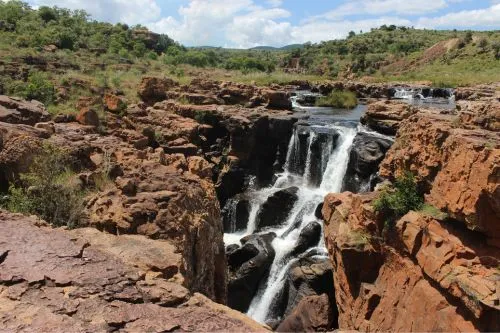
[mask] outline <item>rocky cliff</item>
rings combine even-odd
[[[214,302],[225,304],[227,300],[227,267],[219,202],[243,190],[252,174],[263,183],[270,181],[274,168],[279,168],[280,154],[286,155],[286,147],[295,119],[290,116],[288,94],[281,91],[234,84],[206,81],[194,82],[192,87],[180,86],[169,79],[145,78],[138,92],[145,103],[128,106],[120,97],[109,92],[104,96],[105,114],[99,114],[90,101],[82,100],[80,114],[50,115],[41,103],[0,96],[0,190],[5,193],[11,185],[20,182],[19,175],[28,170],[34,158],[48,144],[58,147],[70,156],[79,187],[86,195],[80,227],[94,227],[74,231],[54,230],[34,220],[2,211],[0,221],[3,237],[0,241],[1,294],[5,301],[0,309],[0,330],[65,330],[72,326],[77,330],[176,330],[207,331],[262,330],[266,329],[240,314]],[[209,103],[200,103],[192,94],[219,94]],[[181,102],[192,99],[193,105]],[[29,237],[29,248],[23,241]]]
[[[396,140],[381,164],[380,175],[392,181],[408,170],[415,175],[418,188],[425,196],[426,203],[436,209],[428,211],[411,211],[396,221],[393,227],[388,227],[383,216],[374,210],[374,202],[382,193],[353,194],[349,193],[331,194],[326,197],[322,212],[325,220],[325,240],[333,264],[335,293],[339,314],[340,329],[352,329],[364,331],[498,331],[500,320],[499,230],[500,212],[498,202],[500,195],[500,139],[497,124],[500,112],[498,100],[459,102],[458,111],[443,111],[435,109],[420,109],[393,102],[378,102],[370,107],[364,119],[366,124],[386,133],[397,133]]]
[[[84,332],[93,331],[154,332],[177,331],[267,331],[264,327],[241,314],[222,305],[217,304],[201,294],[191,292],[179,283],[183,279],[177,268],[182,257],[170,241],[155,241],[143,236],[132,235],[116,236],[88,228],[71,231],[51,228],[39,219],[0,211],[0,331]]]

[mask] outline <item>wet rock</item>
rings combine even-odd
[[[242,312],[246,312],[257,290],[259,283],[266,276],[275,256],[275,252],[271,244],[272,240],[277,236],[274,233],[262,235],[252,235],[246,238],[242,247],[235,250],[228,255],[228,262],[230,271],[228,289],[228,306]]]
[[[291,187],[287,189],[281,190],[271,195],[261,207],[257,215],[257,229],[262,230],[263,228],[277,226],[285,222],[291,210],[298,199],[297,192],[300,190],[296,187]]]
[[[302,94],[297,97],[296,102],[302,106],[306,106],[311,107],[316,105],[316,102],[319,96],[318,95],[306,94]]]
[[[314,221],[307,224],[300,232],[299,237],[293,250],[291,255],[295,257],[306,251],[308,249],[317,245],[321,238],[322,230],[321,225],[317,222]]]
[[[287,317],[298,306],[302,299],[309,296],[316,296],[326,294],[331,303],[334,304],[334,294],[332,266],[328,257],[312,256],[313,252],[310,256],[300,258],[290,266],[283,289],[275,298],[270,307],[270,317],[274,319],[282,319]]]
[[[248,224],[251,206],[248,200],[237,196],[236,198],[229,199],[221,213],[223,219],[224,229],[225,232],[232,233],[243,230],[245,230]]]
[[[388,139],[381,138],[377,136],[364,133],[359,133],[354,140],[350,155],[349,162],[346,174],[344,178],[343,190],[356,193],[370,191],[372,186],[371,182],[371,177],[375,175],[378,171],[379,166],[393,142]]]
[[[303,298],[296,307],[283,321],[276,329],[277,332],[310,332],[329,331],[336,326],[334,315],[335,311],[326,293],[318,296],[308,296]]]
[[[217,180],[215,186],[220,204],[223,208],[225,206],[228,199],[240,193],[242,193],[246,185],[246,177],[247,173],[245,169],[241,167],[239,161],[236,159],[231,160],[225,169],[221,171]]]
[[[290,153],[289,170],[294,173],[301,175],[303,175],[305,171],[307,156],[309,148],[310,127],[308,124],[298,123],[295,130],[294,134],[294,144]]]
[[[322,211],[323,207],[323,203],[320,203],[315,210],[315,214],[314,212],[316,218],[320,220],[324,219],[323,218]]]
[[[34,126],[36,123],[50,121],[50,115],[45,108],[43,104],[37,101],[26,101],[19,98],[0,95],[0,121],[15,124],[24,124]]]
[[[308,178],[309,184],[318,188],[323,179],[323,174],[326,169],[330,154],[334,150],[336,146],[336,142],[340,134],[336,131],[325,131],[323,132],[316,132],[312,138],[312,141],[309,148],[310,150],[310,168]]]

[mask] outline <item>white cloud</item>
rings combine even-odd
[[[183,3],[178,10],[178,15],[162,16],[159,2],[168,0],[28,0],[32,6],[44,5],[87,10],[95,19],[113,22],[124,22],[132,25],[139,23],[147,26],[153,31],[167,34],[176,40],[186,45],[204,45],[225,46],[246,48],[261,45],[281,46],[294,43],[315,42],[345,37],[349,31],[366,31],[384,24],[412,26],[423,28],[500,28],[500,0],[488,0],[491,8],[459,11],[436,16],[436,13],[442,13],[443,9],[452,10],[459,2],[471,2],[477,0],[422,0],[418,1],[400,0],[344,0],[335,8],[321,15],[306,17],[298,23],[290,21],[291,13],[285,9],[286,1],[282,0],[175,0]]]
[[[357,0],[346,2],[334,9],[320,16],[329,19],[339,19],[348,16],[364,14],[372,15],[376,15],[393,13],[403,15],[415,15],[434,12],[447,7],[447,2],[444,0],[422,0],[418,1],[396,0]]]
[[[271,9],[258,9],[244,15],[234,17],[233,21],[227,28],[226,35],[227,39],[239,47],[247,48],[262,45],[276,45],[287,44],[287,39],[291,38],[292,28],[290,22],[277,22],[278,19],[286,18],[292,15],[287,11],[280,8],[273,8]]]
[[[127,0],[33,0],[29,2],[34,6],[57,6],[62,8],[75,9],[82,9],[88,12],[95,19],[116,23],[117,22],[124,22],[131,25],[156,20],[161,16],[161,10],[156,1],[157,0],[135,0],[131,1]]]
[[[189,45],[212,45],[221,39],[227,27],[232,21],[234,16],[255,8],[252,0],[234,0],[230,1],[220,0],[193,0],[186,6],[181,6],[179,10],[180,19],[176,19],[171,16],[147,25],[151,30],[167,34],[173,38]]]
[[[422,28],[437,28],[444,27],[465,28],[484,27],[488,27],[496,29],[500,28],[500,3],[486,9],[468,10],[446,14],[438,17],[429,18],[423,17],[418,20],[417,27]]]
[[[311,22],[298,26],[294,27],[291,38],[293,43],[318,42],[327,40],[338,39],[346,37],[351,30],[356,32],[363,31],[368,31],[372,28],[380,27],[381,25],[388,24],[403,25],[407,26],[411,25],[411,21],[397,17],[380,17],[382,18],[360,20],[322,21]]]
[[[272,7],[279,7],[283,4],[283,0],[267,0],[266,3]]]

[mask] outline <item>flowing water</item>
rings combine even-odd
[[[270,318],[273,303],[283,288],[289,268],[297,259],[290,256],[302,229],[312,221],[323,222],[315,217],[315,211],[318,205],[323,201],[326,194],[341,191],[344,177],[348,165],[351,146],[356,135],[362,129],[359,125],[359,119],[365,109],[364,105],[352,110],[337,110],[330,108],[302,107],[293,100],[296,111],[308,116],[306,121],[301,121],[295,128],[289,143],[286,161],[283,172],[276,175],[276,180],[273,186],[266,188],[250,187],[245,196],[250,202],[249,220],[246,229],[242,231],[224,234],[225,245],[239,244],[241,237],[255,233],[258,212],[262,204],[275,192],[295,186],[299,188],[297,195],[298,199],[289,213],[285,223],[273,228],[267,228],[266,232],[275,232],[277,237],[271,242],[276,254],[267,279],[261,283],[256,295],[253,299],[247,313],[251,317],[258,321],[263,323]],[[307,251],[315,251],[316,256],[327,256],[323,238],[317,246]],[[236,205],[230,201],[228,204]]]
[[[444,88],[418,88],[396,87],[394,90],[392,98],[404,100],[413,105],[420,106],[427,106],[448,109],[454,109],[456,104],[455,103],[454,89]]]

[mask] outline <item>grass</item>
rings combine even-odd
[[[363,230],[352,230],[347,234],[348,242],[348,243],[359,248],[364,246],[370,243],[371,238],[372,238],[370,234]]]
[[[410,172],[406,172],[405,174],[397,178],[393,186],[384,189],[378,199],[374,201],[373,205],[376,211],[381,214],[385,220],[385,225],[388,230],[393,228],[397,219],[403,216],[412,210],[414,211],[418,211],[423,208],[424,203],[423,198],[418,191],[416,182],[414,176]]]
[[[378,82],[399,82],[403,81],[407,82],[430,81],[434,87],[454,87],[475,85],[485,83],[498,82],[500,75],[500,61],[495,59],[488,54],[481,54],[471,55],[465,57],[458,57],[446,62],[438,60],[426,65],[424,65],[404,73],[396,74],[390,74],[384,77],[380,73],[374,76]]]
[[[347,109],[352,109],[357,106],[358,102],[355,92],[348,91],[334,90],[328,96],[319,98],[316,102],[316,106],[323,107],[329,107]]]
[[[71,228],[78,226],[82,217],[83,204],[85,193],[81,188],[77,175],[71,170],[72,161],[67,152],[59,148],[49,144],[45,144],[35,157],[28,172],[20,175],[20,179],[15,185],[11,186],[6,200],[2,202],[2,206],[10,211],[27,214],[32,214],[36,215],[55,226],[66,226]]]
[[[427,204],[423,204],[420,210],[421,213],[427,216],[429,216],[435,219],[440,221],[445,219],[448,218],[448,214],[431,205],[426,203]]]

